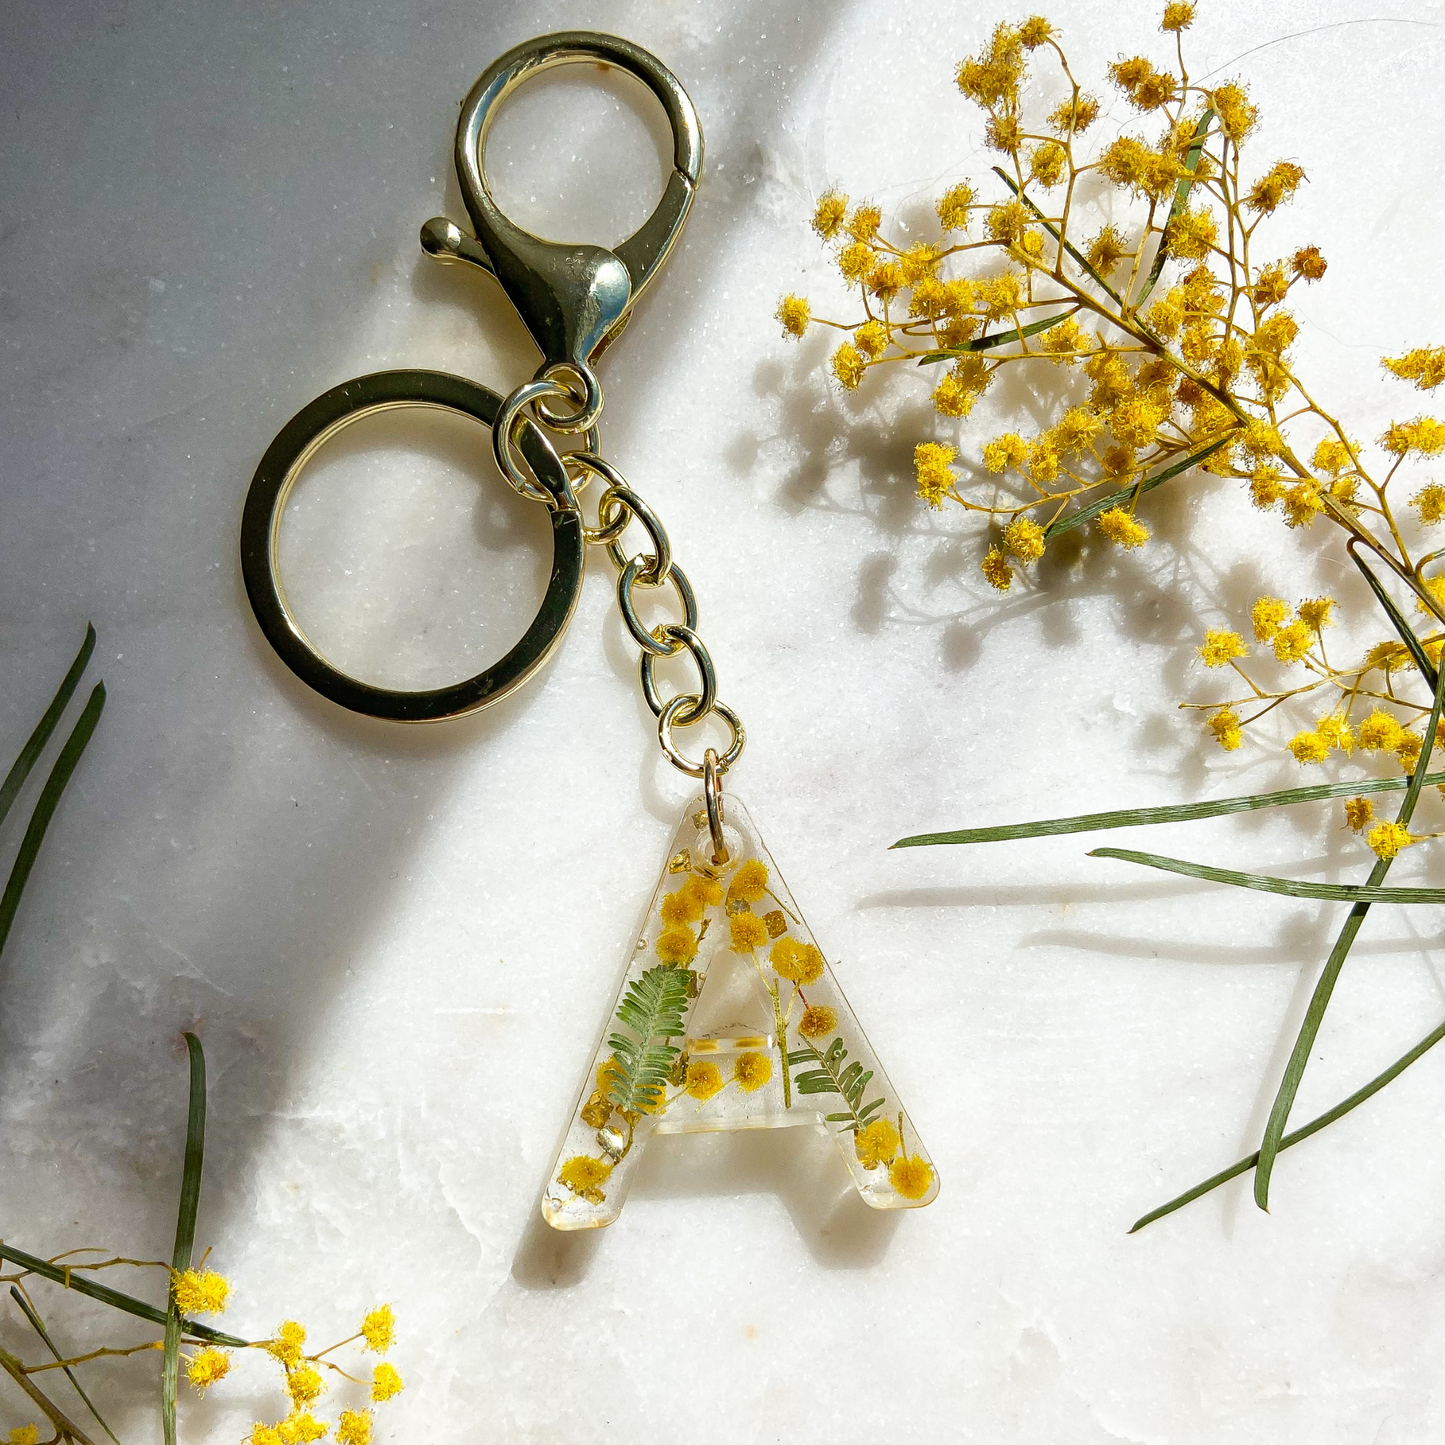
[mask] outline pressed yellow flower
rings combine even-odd
[[[1189,28],[1193,21],[1195,8],[1192,3],[1185,3],[1185,0],[1172,0],[1166,6],[1160,29],[1166,32],[1179,32]]]
[[[734,1064],[733,1078],[744,1092],[755,1092],[765,1086],[771,1080],[773,1067],[771,1059],[768,1055],[758,1052],[749,1051],[738,1054]]]
[[[695,904],[702,909],[719,905],[723,900],[723,890],[721,884],[715,879],[696,873],[690,876],[682,891],[694,900]]]
[[[1393,859],[1405,848],[1414,844],[1417,840],[1409,833],[1408,829],[1394,822],[1382,821],[1371,828],[1366,836],[1367,845],[1380,859]]]
[[[939,260],[939,253],[936,247],[926,242],[920,241],[911,246],[902,256],[899,263],[905,283],[909,286],[915,286],[921,281],[935,273]]]
[[[262,1422],[255,1422],[253,1429],[248,1439],[249,1445],[282,1445],[282,1438],[277,1429]]]
[[[1043,554],[1045,547],[1043,528],[1029,517],[1017,517],[1006,526],[1003,533],[1003,543],[1006,550],[1021,561],[1027,562],[1036,560]]]
[[[1232,630],[1223,629],[1206,631],[1204,644],[1198,649],[1199,654],[1207,667],[1215,668],[1227,665],[1232,659],[1247,655],[1248,649],[1240,635]]]
[[[842,226],[846,215],[848,198],[833,188],[819,197],[812,220],[812,227],[817,234],[825,240],[833,238]]]
[[[944,444],[927,442],[917,444],[913,453],[918,494],[933,507],[940,507],[944,498],[957,480],[950,464],[957,455],[955,448]]]
[[[1032,50],[1046,43],[1055,32],[1047,19],[1041,16],[1035,15],[1024,21],[1019,27],[1018,34],[1020,44],[1027,50]]]
[[[336,1437],[336,1445],[371,1445],[372,1418],[369,1410],[342,1410],[339,1420]]]
[[[933,1168],[926,1160],[916,1156],[896,1158],[889,1167],[889,1178],[894,1187],[904,1198],[915,1200],[923,1198],[932,1186],[934,1178]]]
[[[1013,572],[1004,553],[998,547],[991,547],[980,564],[981,571],[988,582],[999,592],[1008,592],[1013,579]]]
[[[665,895],[660,906],[660,916],[665,926],[674,927],[697,921],[703,916],[704,908],[700,900],[685,887]]]
[[[1345,800],[1344,811],[1347,824],[1356,833],[1363,831],[1373,819],[1374,813],[1372,800],[1364,795]]]
[[[1202,259],[1215,245],[1218,238],[1218,228],[1216,219],[1210,211],[1198,209],[1181,212],[1170,225],[1168,240],[1169,254],[1181,259]]]
[[[303,1326],[294,1321],[285,1321],[278,1330],[276,1337],[265,1344],[266,1351],[289,1369],[296,1366],[301,1360],[307,1333]]]
[[[800,955],[802,946],[793,938],[784,936],[774,943],[769,956],[769,960],[773,968],[780,976],[796,983],[800,981],[801,974]]]
[[[740,912],[732,915],[729,920],[731,946],[734,951],[742,953],[751,952],[765,945],[768,939],[768,930],[762,919],[749,912]]]
[[[702,1103],[713,1097],[726,1085],[718,1064],[710,1061],[694,1061],[689,1063],[686,1073],[685,1092]]]
[[[599,1065],[596,1074],[596,1089],[604,1094],[608,1094],[614,1080],[621,1080],[626,1077],[625,1072],[619,1062],[614,1058],[608,1058]]]
[[[870,1170],[893,1159],[901,1147],[901,1139],[896,1127],[887,1118],[879,1118],[855,1132],[855,1152],[863,1167]]]
[[[173,1277],[172,1290],[178,1310],[186,1317],[210,1313],[221,1313],[225,1309],[230,1288],[229,1282],[221,1275],[213,1271],[199,1271],[188,1269]]]
[[[1323,762],[1329,755],[1329,742],[1316,731],[1300,731],[1290,741],[1288,746],[1295,759],[1302,764],[1306,764]]]
[[[796,956],[797,970],[797,981],[805,987],[818,981],[825,969],[825,961],[821,952],[813,943],[799,944]]]
[[[683,927],[672,927],[664,930],[659,936],[656,946],[657,956],[662,963],[679,967],[689,964],[695,958],[697,951],[697,940],[689,928]]]
[[[882,217],[880,208],[870,203],[860,203],[849,218],[845,228],[855,242],[871,242],[877,234],[881,224]]]
[[[1054,445],[1052,435],[1046,432],[1034,440],[1029,449],[1028,464],[1028,475],[1036,482],[1051,482],[1057,478],[1061,465],[1061,459],[1058,451]]]
[[[1270,465],[1264,465],[1255,468],[1251,476],[1250,493],[1253,504],[1262,510],[1269,510],[1286,495],[1288,489],[1278,468]]]
[[[1308,626],[1317,631],[1326,626],[1333,625],[1331,614],[1336,604],[1333,598],[1327,596],[1303,601],[1298,608],[1299,618]]]
[[[1239,717],[1232,709],[1222,708],[1213,713],[1207,720],[1207,725],[1222,748],[1227,751],[1237,750],[1242,743],[1243,733]]]
[[[1381,709],[1377,708],[1358,727],[1356,736],[1359,745],[1363,750],[1373,752],[1377,751],[1394,752],[1399,746],[1405,730],[1395,717]]]
[[[286,1384],[288,1392],[297,1408],[314,1402],[323,1391],[324,1385],[319,1371],[307,1364],[302,1364],[288,1372]]]
[[[226,1351],[212,1347],[208,1347],[199,1351],[186,1361],[188,1381],[198,1390],[203,1391],[226,1376],[230,1367],[230,1357]]]
[[[368,1312],[364,1318],[361,1326],[366,1348],[378,1353],[385,1353],[393,1342],[395,1319],[390,1304],[384,1304]],[[607,1062],[616,1067],[614,1059]]]
[[[1318,246],[1311,246],[1302,248],[1294,253],[1290,259],[1291,270],[1298,276],[1310,282],[1321,279],[1327,270],[1327,263]]]
[[[837,1015],[833,1009],[823,1005],[809,1005],[805,1010],[798,1026],[798,1032],[805,1038],[812,1039],[825,1036],[837,1027]]]
[[[831,362],[833,373],[841,385],[848,390],[857,390],[866,369],[866,362],[862,353],[851,342],[843,342],[834,353]]]
[[[1419,390],[1432,390],[1445,381],[1445,347],[1415,349],[1396,359],[1382,358],[1382,365],[1400,379],[1411,381]]]
[[[1117,506],[1100,514],[1096,524],[1100,532],[1107,538],[1126,549],[1132,549],[1141,546],[1149,540],[1150,532],[1123,509]]]
[[[379,1403],[392,1398],[405,1387],[401,1376],[393,1366],[387,1363],[379,1363],[373,1372],[371,1396],[373,1401]]]
[[[1307,655],[1314,640],[1314,633],[1303,620],[1296,619],[1280,629],[1273,638],[1273,649],[1276,657],[1280,662],[1288,664],[1298,662]]]
[[[883,324],[875,319],[858,326],[854,333],[854,345],[865,355],[870,358],[878,358],[888,347],[888,333]]]
[[[1007,272],[996,276],[980,278],[976,284],[976,294],[989,319],[996,320],[1012,314],[1024,303],[1025,297],[1019,274],[1014,272]]]
[[[987,443],[984,448],[983,455],[984,464],[990,472],[1001,473],[1010,467],[1020,469],[1026,460],[1028,448],[1022,437],[1015,433],[1007,433]]]
[[[782,298],[775,312],[776,319],[781,323],[785,335],[797,338],[802,337],[806,331],[811,318],[810,306],[806,299],[790,293]]]
[[[886,304],[906,285],[903,270],[899,263],[889,260],[883,260],[874,266],[866,278],[867,289]]]
[[[7,1445],[37,1445],[38,1435],[37,1427],[32,1423],[12,1429],[7,1436]]]
[[[1251,611],[1251,617],[1255,639],[1262,642],[1271,642],[1278,633],[1289,613],[1288,604],[1282,599],[1271,597],[1261,597],[1255,603]]]
[[[943,230],[962,231],[966,229],[968,222],[968,212],[974,201],[973,188],[964,182],[952,187],[941,196],[936,204],[936,211]]]
[[[1158,109],[1172,101],[1178,92],[1178,80],[1172,73],[1157,71],[1144,57],[1135,57],[1110,64],[1108,68],[1111,78],[1137,109],[1148,111]]]
[[[769,876],[767,866],[761,860],[753,859],[746,861],[739,867],[730,884],[728,892],[731,897],[749,903],[759,901],[767,891]]]
[[[571,1191],[579,1195],[595,1189],[607,1180],[612,1170],[612,1164],[588,1155],[576,1155],[566,1160],[559,1171],[558,1182]],[[392,1368],[385,1364],[377,1366],[377,1375]]]

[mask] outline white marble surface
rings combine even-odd
[[[1273,752],[1207,753],[1171,705],[1203,686],[1188,650],[1201,625],[1236,616],[1262,581],[1289,596],[1350,586],[1331,538],[1288,536],[1216,481],[1151,514],[1159,542],[1136,558],[1086,553],[1000,605],[977,578],[969,525],[910,500],[909,450],[936,425],[906,379],[844,404],[820,380],[821,345],[784,346],[769,313],[780,291],[833,286],[803,216],[828,182],[879,195],[907,221],[945,180],[988,168],[950,69],[1005,13],[989,6],[594,3],[228,4],[9,4],[0,45],[3,752],[18,747],[91,617],[110,706],[48,840],[0,972],[0,1234],[44,1254],[86,1242],[152,1258],[169,1252],[184,1126],[183,1026],[203,1032],[211,1066],[211,1136],[200,1235],[236,1286],[227,1324],[259,1334],[290,1314],[337,1338],[378,1298],[394,1301],[406,1393],[380,1413],[378,1439],[537,1442],[893,1440],[1201,1445],[1429,1441],[1444,1431],[1445,1154],[1438,1125],[1445,1056],[1430,1056],[1358,1115],[1282,1159],[1268,1218],[1238,1184],[1134,1239],[1137,1214],[1253,1147],[1339,908],[1218,891],[1082,857],[1087,840],[889,854],[890,840],[915,830],[1246,791],[1296,776]],[[297,685],[260,639],[239,586],[235,535],[247,479],[273,431],[315,392],[360,371],[410,364],[456,370],[506,390],[535,365],[522,329],[484,281],[427,264],[414,235],[429,214],[463,215],[448,159],[457,104],[488,59],[533,32],[590,24],[653,47],[692,90],[707,129],[707,176],[685,243],[606,365],[605,447],[662,514],[701,599],[703,629],[752,742],[735,778],[941,1167],[939,1202],[900,1219],[869,1213],[826,1151],[794,1133],[656,1141],[620,1225],[598,1237],[556,1238],[536,1220],[541,1182],[686,786],[659,760],[603,568],[589,577],[572,633],[542,680],[481,720],[416,732],[346,716]],[[1266,110],[1256,155],[1299,159],[1311,181],[1275,228],[1279,249],[1319,240],[1332,269],[1301,305],[1304,366],[1367,437],[1414,406],[1375,366],[1380,352],[1440,340],[1440,4],[1399,6],[1419,23],[1375,23],[1365,2],[1202,5],[1195,71],[1234,64]],[[342,659],[403,684],[454,675],[519,632],[538,578],[539,514],[509,499],[462,429],[377,426],[304,486],[286,556],[303,615]],[[521,218],[615,239],[649,208],[659,172],[650,112],[575,75],[518,100],[496,137],[500,187]],[[1392,920],[1375,913],[1340,986],[1299,1104],[1301,1120],[1350,1091],[1438,1021],[1445,1003],[1428,912]],[[1330,814],[1303,814],[1156,832],[1163,850],[1352,879],[1363,870]],[[1083,73],[1158,39],[1154,8],[1074,1],[1052,7]],[[274,1374],[252,1360],[182,1417],[186,1439],[228,1441],[281,1410]],[[156,1437],[146,1357],[92,1371],[128,1442]],[[45,1295],[61,1334],[82,1341],[98,1312]]]

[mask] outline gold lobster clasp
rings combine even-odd
[[[434,217],[421,227],[422,248],[440,260],[471,262],[495,276],[543,354],[540,379],[562,366],[574,372],[586,389],[585,403],[566,429],[585,430],[601,411],[601,393],[591,364],[626,325],[632,305],[669,255],[689,212],[701,170],[704,141],[694,105],[674,75],[651,54],[626,40],[595,32],[569,31],[531,39],[502,55],[480,76],[463,105],[456,135],[455,156],[458,177],[475,231],[475,239],[446,217]],[[500,212],[488,185],[483,158],[487,133],[502,101],[518,84],[552,66],[577,62],[604,62],[631,74],[651,90],[666,110],[674,137],[674,167],[654,214],[634,235],[614,248],[544,240],[522,229]]]

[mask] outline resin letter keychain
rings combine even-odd
[[[504,398],[478,383],[437,371],[388,371],[348,380],[306,405],[276,436],[257,469],[243,511],[241,550],[245,584],[260,627],[281,657],[302,680],[343,707],[381,718],[420,723],[462,716],[500,700],[538,671],[566,629],[580,592],[586,544],[602,545],[619,572],[617,604],[640,651],[640,681],[668,761],[704,787],[683,814],[543,1197],[543,1217],[559,1230],[598,1227],[616,1219],[651,1134],[812,1124],[830,1131],[860,1196],[880,1210],[927,1205],[939,1188],[931,1162],[750,818],[720,781],[744,751],[743,723],[718,696],[714,666],[698,631],[697,601],[655,513],[600,454],[601,387],[592,365],[623,329],[637,297],[658,272],[683,227],[702,168],[702,136],[693,104],[674,76],[649,53],[619,38],[567,31],[530,41],[504,54],[480,77],[463,106],[456,136],[455,164],[476,237],[442,217],[424,224],[420,243],[438,260],[470,263],[495,277],[544,356],[537,374]],[[467,414],[490,427],[498,467],[515,490],[549,508],[552,526],[553,566],[541,609],[518,644],[487,671],[444,688],[407,692],[373,686],[340,672],[319,654],[290,610],[276,567],[277,539],[288,495],[308,459],[349,423],[384,409],[421,406]],[[552,65],[581,61],[614,65],[645,83],[668,112],[674,139],[674,169],[653,217],[614,250],[541,240],[506,220],[492,199],[482,162],[487,131],[500,103],[521,81]],[[696,762],[681,751],[673,736],[714,714],[731,729],[731,745]],[[655,660],[686,651],[697,667],[697,690],[662,699],[654,676]],[[676,596],[682,620],[645,628],[635,612],[634,589],[666,587]],[[604,483],[595,526],[586,526],[576,495],[594,475]],[[653,550],[628,557],[620,539],[634,519],[645,529]],[[585,450],[558,453],[546,433],[583,436]]]

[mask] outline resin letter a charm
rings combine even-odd
[[[613,1010],[542,1199],[546,1222],[563,1230],[600,1227],[616,1220],[650,1134],[811,1125],[829,1130],[862,1198],[876,1209],[908,1208],[929,1204],[939,1191],[935,1169],[832,974],[741,804],[729,796],[725,805],[727,860],[716,865],[701,798],[684,814]]]

